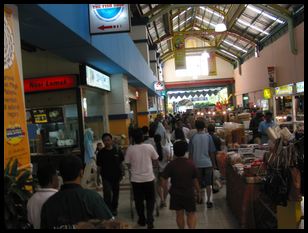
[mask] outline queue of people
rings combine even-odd
[[[37,175],[40,186],[28,202],[28,220],[36,229],[43,228],[78,228],[80,222],[92,219],[98,219],[113,220],[118,214],[120,183],[123,177],[123,162],[128,166],[136,211],[138,215],[137,223],[141,226],[146,226],[150,229],[154,228],[154,218],[153,214],[157,195],[160,200],[160,208],[165,208],[168,194],[170,194],[170,201],[169,210],[176,210],[176,221],[179,228],[185,228],[184,212],[186,215],[187,228],[196,228],[196,203],[202,204],[206,203],[207,208],[214,208],[213,194],[220,190],[213,190],[214,178],[213,172],[218,169],[216,158],[216,153],[221,150],[221,140],[215,133],[215,126],[209,123],[203,118],[199,117],[195,119],[192,114],[174,116],[170,114],[164,118],[160,115],[146,127],[130,129],[131,142],[126,151],[114,142],[111,134],[105,132],[102,136],[102,143],[98,143],[96,150],[89,148],[94,136],[92,130],[87,130],[85,140],[86,149],[85,160],[88,164],[93,158],[97,167],[97,184],[102,179],[103,192],[101,197],[96,191],[83,188],[81,182],[85,169],[80,158],[73,156],[67,156],[61,162],[59,171],[63,181],[62,187],[58,188],[58,175],[55,168],[50,164],[39,164]],[[257,113],[250,125],[254,136],[253,141],[259,137],[261,142],[266,141],[266,129],[273,125],[271,113],[266,113],[264,122],[262,113]]]

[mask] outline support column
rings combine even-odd
[[[137,101],[137,112],[138,123],[139,127],[148,126],[149,126],[149,122],[150,118],[149,119],[148,102],[148,93],[147,89],[143,88],[142,89],[138,89],[139,94],[139,98]]]
[[[109,121],[109,127],[111,135],[116,135],[121,136],[123,133],[126,137],[125,143],[128,144],[128,128],[130,123],[129,114],[129,105],[128,90],[128,86],[127,77],[122,74],[111,75],[111,91],[108,96],[109,116],[108,115]]]
[[[131,29],[130,35],[136,46],[139,50],[140,52],[143,56],[147,64],[150,66],[149,50],[148,41],[148,37],[147,30],[145,25],[135,25],[137,26],[132,26]]]

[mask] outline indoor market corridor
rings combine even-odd
[[[196,229],[234,229],[239,228],[237,221],[231,212],[231,211],[227,205],[226,196],[226,188],[225,183],[223,187],[219,192],[214,194],[213,199],[214,206],[210,209],[207,209],[205,204],[197,204],[197,222]],[[137,229],[146,229],[147,227],[142,227],[137,224],[138,217],[134,208],[134,220],[131,216],[130,199],[130,187],[127,178],[122,181],[120,191],[119,206],[118,210],[118,214],[117,218],[131,225],[132,228]],[[176,215],[174,211],[169,210],[169,194],[167,200],[167,207],[159,209],[159,217],[156,216],[156,211],[154,211],[155,220],[154,221],[154,229],[177,229],[176,219]]]

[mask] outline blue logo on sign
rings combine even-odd
[[[110,22],[115,20],[120,16],[124,9],[124,6],[119,6],[105,7],[101,5],[97,5],[93,7],[93,9],[95,13],[98,18],[104,21]]]

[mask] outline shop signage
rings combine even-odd
[[[304,92],[304,81],[296,83],[296,91],[297,93],[301,93]]]
[[[269,85],[270,87],[274,87],[276,83],[276,68],[273,66],[269,66],[271,67],[267,67],[268,73]]]
[[[185,39],[184,34],[180,34],[176,33],[178,34],[174,34],[173,39],[173,45],[175,61],[175,69],[186,69],[186,61],[185,44]]]
[[[20,67],[21,61],[21,52],[19,32],[19,24],[17,7],[13,5],[5,5],[4,6],[4,81],[4,100],[3,98],[4,107],[4,168],[10,160],[18,159],[18,166],[20,169],[25,168],[29,168],[30,164],[30,152],[28,134],[26,120],[26,112],[24,99],[23,80],[22,68]]]
[[[90,86],[99,88],[105,90],[110,91],[110,77],[88,66],[86,66],[86,84]]]
[[[284,95],[289,94],[290,96],[293,92],[293,84],[289,84],[287,85],[286,85],[278,87],[275,88],[275,94],[278,95]]]
[[[24,89],[25,93],[28,93],[42,91],[56,90],[63,89],[67,89],[76,87],[76,76],[72,75],[63,75],[59,76],[55,76],[45,77],[35,78],[25,79],[24,82]]]
[[[154,81],[154,90],[157,91],[161,91],[165,90],[165,87],[164,82],[160,81],[156,81],[155,83]]]
[[[89,13],[90,29],[90,33],[93,34],[109,33],[128,32],[130,31],[130,21],[129,8],[128,4],[89,4]]]
[[[271,99],[272,97],[272,95],[271,88],[265,88],[263,91],[263,95],[264,99]]]

